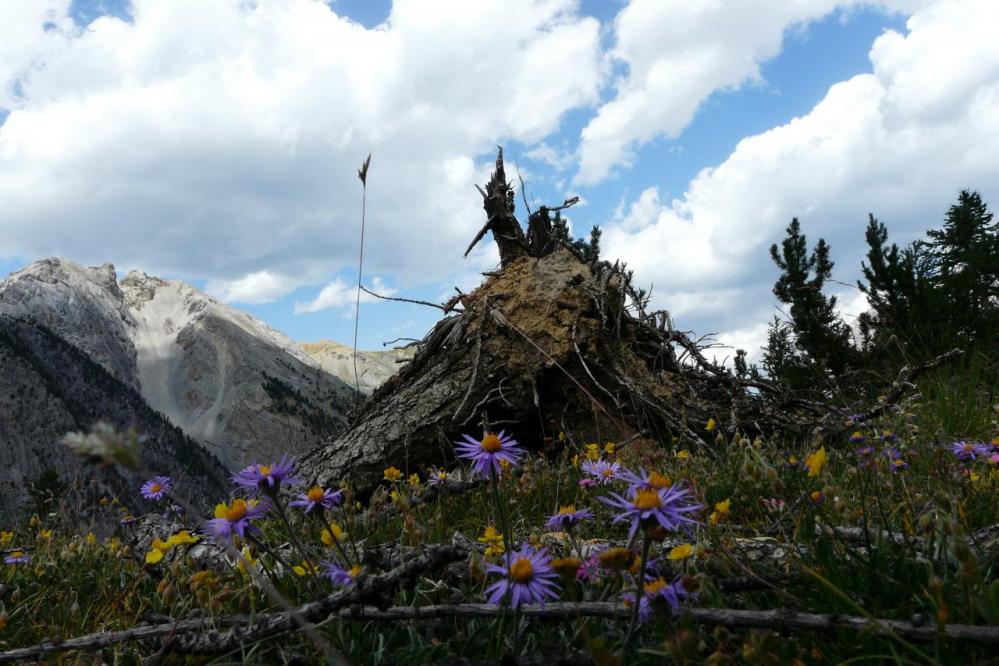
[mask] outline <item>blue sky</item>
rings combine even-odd
[[[996,201],[999,51],[983,26],[996,16],[996,2],[919,0],[782,2],[722,2],[699,8],[678,0],[499,2],[463,3],[444,0],[218,3],[210,13],[195,1],[25,0],[13,20],[0,28],[0,269],[5,273],[44,256],[59,255],[87,264],[113,261],[121,273],[133,268],[189,281],[301,340],[351,340],[361,191],[354,171],[370,149],[365,283],[399,296],[441,302],[458,286],[469,291],[497,260],[488,243],[465,261],[460,253],[484,220],[473,183],[485,181],[497,142],[525,175],[530,199],[547,204],[578,194],[585,202],[571,211],[572,228],[583,235],[595,223],[605,229],[605,257],[625,259],[680,326],[756,352],[776,304],[769,290],[776,275],[765,250],[795,215],[811,238],[829,237],[841,282],[857,279],[867,211],[876,212],[902,242],[937,224],[961,187],[972,187]],[[434,309],[397,303],[364,302],[360,322],[360,347],[375,348],[395,337],[421,337],[437,318]],[[863,308],[854,290],[843,287],[840,297],[845,317]]]

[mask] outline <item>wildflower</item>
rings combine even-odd
[[[690,458],[690,454],[685,448],[676,454],[679,462],[685,462]]]
[[[990,465],[999,465],[999,453],[994,453],[990,456],[988,461]]]
[[[13,531],[0,531],[0,547],[4,547],[10,544],[13,540],[15,535]]]
[[[295,466],[294,461],[284,455],[279,461],[270,465],[251,464],[232,477],[233,482],[243,487],[255,489],[272,496],[276,496],[282,483],[289,485],[298,483],[297,479],[292,476]]]
[[[606,485],[612,482],[617,476],[621,468],[620,462],[610,462],[603,460],[586,460],[581,467],[582,471],[592,476],[598,484]]]
[[[505,435],[505,430],[498,434],[492,433],[486,433],[481,440],[476,440],[468,435],[462,435],[466,441],[456,443],[459,457],[474,460],[474,473],[483,476],[488,476],[492,473],[499,474],[501,470],[501,463],[516,466],[524,452],[513,438]]]
[[[143,498],[153,501],[161,501],[172,489],[172,480],[166,476],[156,476],[148,480],[141,486],[140,493]]]
[[[216,505],[214,513],[215,518],[207,521],[204,528],[214,537],[218,539],[229,537],[234,533],[241,537],[245,536],[245,531],[259,532],[259,529],[252,525],[250,521],[260,518],[270,509],[268,503],[237,498],[228,505],[221,503]]]
[[[570,581],[577,577],[583,564],[579,558],[573,557],[553,559],[551,565],[552,569],[566,582]]]
[[[343,539],[346,535],[346,534],[338,523],[329,523],[328,527],[323,530],[320,537],[323,544],[327,547],[333,547],[335,543]]]
[[[729,498],[725,500],[715,504],[715,510],[709,515],[709,522],[711,525],[715,525],[719,522],[720,518],[728,514],[731,502]]]
[[[600,457],[600,453],[598,444],[594,443],[589,443],[585,445],[586,452],[586,456],[587,460],[594,461],[598,460]]]
[[[193,592],[201,588],[208,589],[214,588],[218,584],[218,580],[214,572],[207,570],[203,570],[195,573],[191,576],[189,584]]]
[[[584,520],[591,519],[594,517],[593,512],[586,509],[577,510],[575,505],[561,506],[557,513],[549,517],[545,527],[554,530],[568,531]]]
[[[409,486],[413,488],[417,488],[420,486],[421,482],[419,475],[417,473],[413,473],[408,477],[407,482]]]
[[[707,422],[705,427],[705,431],[710,432],[714,431],[717,425],[714,418],[709,418]]]
[[[430,470],[428,477],[428,483],[432,486],[438,486],[447,485],[450,480],[448,472],[441,469]]]
[[[194,544],[199,541],[198,537],[192,536],[188,530],[182,530],[168,538],[167,543],[172,546]]]
[[[693,548],[691,544],[680,544],[671,549],[667,557],[671,560],[676,561],[688,558],[693,554]]]
[[[503,535],[494,526],[488,526],[485,530],[482,537],[478,537],[477,541],[486,544],[485,555],[487,556],[500,555],[505,551]]]
[[[295,499],[289,502],[289,506],[301,507],[304,509],[304,513],[309,514],[314,508],[321,507],[327,509],[331,509],[341,504],[343,498],[343,494],[341,490],[334,491],[328,490],[318,486],[314,486],[307,491],[301,494]]]
[[[579,454],[574,454],[571,460],[571,464],[573,468],[577,468],[577,470],[580,466]]]
[[[894,442],[898,439],[896,434],[892,431],[888,430],[883,430],[881,437],[881,442]]]
[[[166,553],[173,545],[158,538],[155,538],[151,544],[151,548],[147,553],[144,560],[146,564],[155,564],[162,560]]]
[[[610,547],[599,553],[597,557],[600,564],[606,568],[617,571],[622,571],[630,568],[637,559],[637,554],[630,549],[622,547]]]
[[[777,498],[769,498],[771,499],[764,498],[762,502],[765,508],[772,513],[779,513],[783,511],[785,507],[785,503],[784,500]]]
[[[119,522],[120,525],[125,526],[133,524],[137,519],[129,514],[125,514]]]
[[[962,441],[952,443],[952,451],[959,460],[966,461],[973,461],[979,456],[984,456],[990,453],[989,447],[972,442]]]
[[[824,499],[824,493],[819,490],[814,490],[809,495],[810,500],[816,505],[821,503]]]
[[[51,529],[40,529],[38,533],[38,539],[44,541],[51,540],[53,533]]]
[[[796,455],[791,454],[788,459],[787,464],[788,468],[794,469],[798,467],[800,462]]]
[[[30,563],[31,559],[31,556],[23,551],[17,550],[7,555],[4,559],[5,563],[9,565],[23,564]]]
[[[292,570],[298,577],[303,577],[309,574],[315,575],[316,573],[308,563],[303,561],[301,564],[292,566]]]
[[[808,469],[808,477],[814,477],[818,475],[827,462],[827,454],[823,445],[820,449],[806,458],[805,464]]]
[[[849,442],[855,444],[864,442],[866,438],[864,434],[860,431],[854,431],[849,438]]]
[[[691,494],[679,484],[666,489],[659,489],[632,487],[630,500],[612,492],[610,497],[601,497],[600,500],[609,506],[620,509],[619,513],[612,522],[631,521],[629,537],[633,536],[640,526],[648,527],[657,523],[667,530],[675,530],[681,527],[692,525],[697,522],[686,515],[703,508],[692,500]]]
[[[668,477],[655,470],[648,474],[643,467],[637,474],[624,468],[619,475],[619,478],[625,481],[630,485],[643,488],[649,488],[657,490],[668,488],[672,485],[672,480]]]
[[[888,460],[889,466],[894,473],[908,468],[908,465],[901,456],[901,452],[895,447],[886,447],[883,452],[883,454]]]
[[[616,450],[616,443],[608,441],[604,445],[604,450],[605,454],[609,456],[614,454]]]
[[[383,475],[384,480],[394,483],[400,480],[402,476],[402,472],[397,468],[392,465],[384,470]]]
[[[654,603],[661,600],[665,602],[674,614],[679,612],[682,602],[690,597],[680,578],[668,583],[662,578],[658,578],[645,583],[643,587],[643,595],[639,602],[639,619],[643,624],[651,618]],[[624,593],[622,598],[627,606],[634,605],[635,593]]]
[[[97,545],[98,540],[96,536],[93,532],[88,532],[86,539],[87,544],[91,547]]]
[[[323,563],[324,573],[335,585],[346,587],[353,585],[356,579],[360,574],[362,570],[359,565],[355,565],[349,569],[345,569],[338,561],[335,560]]]
[[[559,589],[554,581],[557,576],[551,565],[552,559],[547,553],[546,549],[535,551],[530,545],[523,545],[517,553],[507,553],[504,558],[504,566],[490,565],[486,572],[500,574],[505,577],[488,588],[486,592],[489,603],[498,604],[509,598],[512,607],[516,609],[523,603],[538,603],[543,606],[546,599],[558,597]]]

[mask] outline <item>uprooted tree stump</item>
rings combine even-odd
[[[543,438],[561,430],[588,440],[620,440],[640,434],[665,443],[675,438],[687,445],[705,444],[705,422],[712,417],[725,432],[755,433],[789,426],[789,412],[819,417],[819,407],[794,400],[766,382],[738,377],[704,357],[704,348],[673,326],[667,311],[646,312],[647,298],[631,286],[631,275],[622,264],[587,259],[568,240],[564,224],[550,214],[573,203],[572,199],[556,209],[542,208],[530,215],[526,235],[514,213],[514,192],[506,180],[501,148],[494,173],[482,193],[487,220],[468,250],[491,231],[499,250],[501,264],[478,289],[445,308],[446,315],[418,344],[414,359],[372,395],[349,429],[302,461],[305,474],[324,482],[348,479],[363,491],[378,482],[388,464],[417,470],[428,464],[443,464],[453,459],[452,444],[464,432],[506,429],[528,446],[541,447]]]

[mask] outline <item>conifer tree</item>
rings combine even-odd
[[[798,219],[794,218],[787,229],[787,236],[780,245],[774,244],[770,250],[772,259],[781,271],[772,291],[778,300],[790,306],[791,323],[798,349],[804,353],[808,362],[821,372],[828,370],[834,375],[842,375],[854,353],[850,340],[850,330],[838,317],[835,310],[836,297],[823,294],[823,287],[830,278],[834,264],[829,257],[830,249],[824,239],[820,239],[811,252],[807,251],[807,238],[802,234]]]

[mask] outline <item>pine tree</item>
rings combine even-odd
[[[947,318],[950,330],[965,340],[982,340],[996,335],[997,311],[999,299],[999,226],[978,193],[962,189],[957,203],[949,209],[942,229],[928,230],[928,245],[936,264],[936,281],[949,303]]]
[[[770,248],[771,258],[782,272],[772,290],[778,300],[790,306],[791,323],[797,346],[820,372],[827,369],[835,375],[842,375],[854,353],[850,340],[850,330],[838,317],[835,310],[836,297],[823,294],[823,287],[830,278],[834,264],[830,258],[830,248],[824,239],[820,239],[810,254],[807,249],[807,238],[802,234],[798,219],[794,218],[787,229],[787,235],[779,248],[776,243]]]

